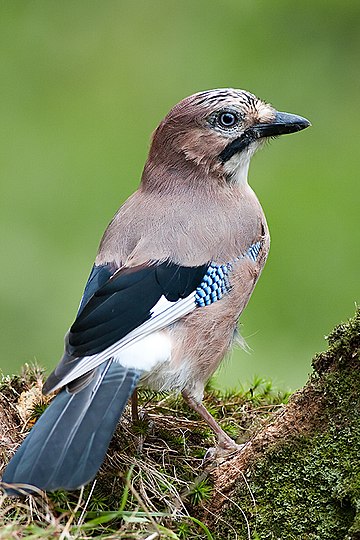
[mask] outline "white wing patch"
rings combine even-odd
[[[164,334],[159,332],[171,324],[193,311],[196,307],[195,298],[195,292],[185,298],[174,302],[168,301],[163,295],[151,311],[151,318],[132,331],[123,338],[99,353],[89,356],[82,357],[70,372],[55,386],[50,390],[53,391],[68,384],[74,380],[97,367],[111,357],[125,367],[132,367],[140,370],[147,371],[157,364],[165,361],[170,358],[171,348],[170,340]],[[160,348],[156,352],[156,346]],[[140,347],[135,347],[136,343]]]
[[[123,367],[136,369],[148,372],[152,370],[155,366],[163,363],[169,361],[171,354],[171,338],[164,332],[158,331],[152,333],[133,343],[123,348],[117,353],[114,356],[114,361],[118,362]]]

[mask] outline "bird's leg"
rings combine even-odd
[[[141,422],[139,414],[138,401],[138,393],[136,387],[131,397],[131,408],[132,420],[133,424],[140,426]],[[144,441],[146,435],[139,430],[138,429],[137,444],[137,453],[142,455]],[[144,415],[141,412],[142,420]]]
[[[196,401],[186,390],[182,390],[182,395],[187,404],[200,415],[203,419],[214,432],[216,434],[218,441],[218,447],[220,451],[226,451],[222,453],[224,453],[236,451],[241,449],[244,445],[237,445],[234,440],[229,437],[219,425],[213,417],[207,410],[204,405],[200,402]]]
[[[131,407],[132,419],[133,423],[138,422],[139,422],[138,403],[138,395],[136,387],[131,397]]]

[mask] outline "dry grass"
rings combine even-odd
[[[203,423],[178,397],[165,394],[156,394],[143,390],[139,395],[140,421],[132,423],[130,407],[126,410],[110,446],[107,458],[94,482],[80,491],[69,493],[61,491],[18,499],[0,497],[0,539],[36,538],[83,539],[92,538],[113,539],[179,539],[212,538],[210,531],[196,516],[203,502],[211,497],[212,488],[203,459],[207,448],[214,444],[213,435]],[[0,467],[2,468],[23,439],[32,423],[47,404],[40,394],[42,374],[38,367],[26,366],[21,376],[3,379],[0,389],[0,421],[4,427],[0,441]],[[229,392],[225,395],[209,386],[205,398],[206,405],[228,433],[242,443],[264,419],[287,399],[287,395],[274,392],[270,384],[257,379],[248,391]]]

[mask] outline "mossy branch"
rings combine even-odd
[[[305,386],[291,397],[288,404],[270,416],[263,428],[253,435],[242,452],[213,470],[211,474],[214,485],[213,496],[208,506],[210,513],[204,512],[203,519],[216,529],[214,514],[230,526],[226,529],[222,525],[221,539],[231,538],[235,528],[240,538],[285,539],[292,538],[328,540],[360,539],[360,365],[359,361],[360,341],[360,310],[348,323],[337,326],[328,337],[329,347],[326,352],[316,355],[313,361],[314,372]]]

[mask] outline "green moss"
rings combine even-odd
[[[217,492],[203,468],[204,451],[215,443],[213,434],[180,397],[143,390],[139,392],[140,421],[131,422],[131,410],[127,409],[112,441],[107,458],[94,484],[87,485],[83,492],[57,492],[42,500],[37,498],[35,515],[34,506],[18,505],[4,499],[0,514],[0,528],[10,538],[15,531],[24,535],[34,534],[47,540],[68,530],[71,538],[106,538],[145,538],[151,535],[156,524],[163,538],[224,540],[228,539],[277,540],[360,540],[360,379],[359,358],[360,336],[360,314],[348,323],[337,327],[329,337],[329,349],[314,358],[314,373],[305,388],[298,395],[300,418],[294,436],[264,444],[248,467],[240,472],[235,491],[220,511],[212,512],[212,518],[217,517],[215,525],[205,522],[203,505],[212,507],[212,497],[216,500]],[[288,401],[288,394],[277,392],[269,382],[256,378],[250,388],[223,393],[208,384],[204,402],[227,432],[242,442],[265,430],[264,421]],[[0,394],[0,408],[13,416],[3,416],[16,432],[22,424],[14,406],[9,409],[9,403],[16,403],[19,395],[41,379],[41,370],[27,367],[19,377],[3,378]],[[297,398],[295,394],[284,410],[289,410]],[[41,403],[34,406],[34,413],[41,412]],[[43,515],[53,516],[48,524]]]
[[[240,479],[232,500],[222,518],[238,531],[240,538],[249,538],[248,529],[252,538],[279,540],[299,539],[304,540],[354,540],[360,538],[360,371],[359,356],[360,334],[360,318],[358,313],[348,324],[338,326],[329,337],[329,349],[314,359],[315,374],[309,384],[314,396],[321,395],[321,406],[317,412],[317,419],[309,418],[309,422],[316,426],[312,432],[273,445],[247,472],[246,482]],[[224,531],[223,523],[217,539],[233,538],[233,530]],[[237,509],[236,504],[242,509],[243,514]]]
[[[249,513],[250,519],[260,539],[293,538],[332,540],[344,538],[354,523],[357,505],[360,500],[360,471],[358,465],[353,468],[351,463],[357,461],[360,449],[358,444],[349,451],[348,445],[354,442],[348,440],[345,432],[338,436],[333,432],[323,436],[319,435],[308,439],[299,439],[292,444],[279,449],[275,449],[255,467],[251,474],[249,485],[257,504]],[[238,505],[245,506],[248,495],[242,486],[238,492]],[[358,442],[360,434],[357,432]]]

